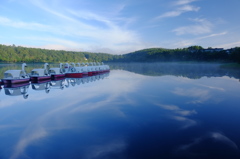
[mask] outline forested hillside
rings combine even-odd
[[[173,49],[155,48],[145,49],[137,51],[127,54],[121,56],[121,58],[115,59],[113,60],[117,61],[126,62],[130,61],[139,62],[157,62],[178,61],[194,61],[215,62],[236,62],[240,63],[240,47],[236,47],[231,49],[219,51],[214,51],[214,49],[209,51],[199,46],[191,46],[191,47],[180,49]]]
[[[236,62],[240,63],[240,47],[236,47],[231,49],[225,50],[220,50],[215,51],[214,49],[209,48],[205,49],[200,46],[191,46],[187,48],[176,49],[172,49],[156,48],[145,49],[122,55],[115,55],[104,53],[99,53],[79,52],[59,50],[51,50],[35,48],[28,48],[19,46],[11,45],[13,46],[0,45],[0,62],[4,63],[5,62],[51,62],[55,63],[62,62],[84,62],[88,61],[111,62],[156,62],[179,61],[185,61],[220,62]]]
[[[116,60],[120,56],[103,53],[99,53],[79,52],[70,51],[58,50],[52,50],[33,48],[28,48],[19,46],[11,45],[13,46],[0,45],[0,62],[69,62],[75,62],[96,61],[104,61],[102,62]]]

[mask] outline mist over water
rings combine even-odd
[[[82,79],[64,79],[62,89],[50,84],[49,91],[33,89],[31,83],[28,88],[29,97],[25,100],[22,95],[16,96],[6,95],[4,85],[1,90],[0,95],[0,158],[22,159],[32,158],[111,159],[157,159],[161,158],[168,159],[196,159],[201,158],[208,159],[217,158],[236,159],[240,157],[240,138],[239,117],[240,107],[240,71],[236,70],[222,69],[219,64],[193,63],[109,63],[112,72],[102,78],[95,77],[87,82]],[[0,68],[3,72],[8,67],[13,67],[8,65]]]

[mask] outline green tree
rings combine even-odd
[[[188,47],[188,50],[200,50],[205,49],[201,46],[196,45]]]

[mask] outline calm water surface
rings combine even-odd
[[[75,159],[199,159],[240,159],[240,81],[240,71],[234,70],[221,69],[218,64],[179,64],[175,63],[145,64],[111,64],[111,73],[83,79],[66,79],[62,81],[53,81],[36,85],[27,85],[18,90],[26,93],[21,94],[13,93],[18,88],[12,89],[2,87],[0,94],[0,159],[23,159],[51,159],[55,158],[60,159],[70,158]],[[7,66],[3,65],[0,69],[4,70]]]

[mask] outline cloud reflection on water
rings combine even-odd
[[[227,88],[232,83],[225,84],[228,79],[224,81],[220,78],[216,79],[212,78],[191,79],[184,77],[166,76],[156,77],[145,76],[121,70],[113,70],[108,78],[91,83],[91,82],[74,86],[70,84],[68,88],[61,90],[53,89],[48,95],[44,91],[38,92],[30,89],[31,98],[25,100],[13,97],[7,97],[0,100],[5,104],[11,101],[10,107],[1,107],[2,114],[8,114],[8,118],[0,117],[9,120],[1,123],[0,130],[7,129],[4,125],[21,125],[14,137],[19,140],[14,140],[14,148],[11,158],[31,158],[33,154],[40,158],[44,158],[43,152],[48,155],[52,153],[49,149],[62,155],[73,153],[79,155],[78,158],[94,159],[107,158],[134,158],[134,155],[141,156],[136,158],[142,159],[141,154],[161,156],[167,152],[170,157],[175,149],[177,154],[188,154],[190,156],[193,154],[206,153],[209,149],[203,149],[203,151],[195,151],[196,147],[201,148],[206,143],[210,142],[214,147],[219,143],[229,147],[234,150],[238,150],[238,143],[230,136],[217,131],[212,131],[212,124],[216,124],[218,128],[222,128],[223,124],[219,121],[225,113],[222,105],[217,105],[215,101],[218,95],[225,100],[225,93],[234,94],[238,97],[237,90],[240,87],[234,83],[235,91],[229,92]],[[129,151],[133,157],[125,156]],[[15,121],[9,121],[10,118],[15,118]],[[205,135],[201,135],[206,132],[212,132]],[[219,111],[215,111],[217,106]],[[40,152],[40,148],[45,149]]]
[[[49,105],[53,105],[46,110],[46,111],[31,119],[31,121],[25,128],[15,146],[14,151],[11,157],[13,159],[20,157],[24,152],[26,148],[36,141],[48,136],[49,134],[53,133],[51,127],[48,123],[54,122],[54,127],[59,127],[61,130],[66,128],[64,124],[60,124],[62,123],[64,118],[66,119],[74,113],[80,114],[88,112],[90,113],[102,107],[107,107],[107,109],[119,116],[124,117],[124,113],[116,107],[109,107],[109,105],[116,104],[130,103],[130,105],[134,105],[134,101],[126,95],[131,92],[135,92],[141,82],[140,78],[138,81],[129,80],[129,73],[127,72],[119,74],[117,70],[116,72],[112,73],[110,78],[114,78],[116,80],[107,81],[107,82],[103,80],[98,86],[89,84],[83,85],[78,89],[74,89],[74,87],[66,89],[50,96],[47,95],[37,98],[38,94],[32,94],[37,97],[35,97],[28,101],[34,102],[40,100],[47,100]],[[119,145],[114,143],[100,147],[95,147],[96,152],[93,149],[91,153],[93,155],[92,157],[104,154],[113,151],[118,151],[124,147],[125,145],[122,140]],[[68,99],[66,103],[63,98],[61,99],[58,98],[60,96]],[[118,98],[119,96],[123,96],[123,100],[119,101]],[[58,104],[54,103],[56,100],[57,97]],[[94,151],[96,154],[93,154]]]
[[[180,127],[183,129],[185,129],[191,126],[193,126],[197,124],[198,123],[194,120],[190,119],[187,117],[184,116],[190,116],[196,114],[197,114],[196,110],[185,110],[178,107],[179,106],[171,105],[157,104],[155,105],[159,106],[164,109],[172,111],[172,113],[169,113],[170,118],[171,118],[178,121],[183,122],[184,122],[184,126]]]
[[[87,101],[92,101],[92,103],[90,102],[89,104],[89,102],[83,105],[79,105],[79,106],[71,110],[71,114],[79,111],[91,111],[98,108],[111,105],[120,105],[126,103],[128,103],[128,105],[135,105],[136,102],[129,96],[128,95],[129,93],[137,91],[138,87],[141,83],[142,79],[142,77],[137,80],[135,80],[129,79],[129,73],[127,72],[122,72],[120,75],[117,70],[115,72],[111,74],[111,78],[115,79],[113,80],[109,80],[106,88],[106,85],[99,85],[97,91],[95,87],[90,87],[84,91],[84,93],[82,99],[86,100]],[[97,99],[101,95],[101,99],[99,101],[93,100],[88,100],[92,98]],[[117,98],[121,97],[122,99],[120,100]],[[115,110],[118,107],[114,107]]]
[[[155,104],[163,108],[164,109],[174,111],[174,113],[184,116],[188,116],[191,115],[196,114],[198,113],[194,110],[185,110],[178,107],[179,106],[171,105],[157,104]]]
[[[181,128],[181,129],[185,129],[191,127],[191,126],[195,126],[197,123],[197,121],[190,119],[186,117],[178,116],[172,116],[172,118],[176,120],[184,123],[184,124]]]
[[[85,159],[91,159],[104,158],[108,158],[109,154],[122,153],[120,152],[124,151],[127,145],[128,144],[124,142],[123,139],[119,139],[121,140],[114,140],[109,142],[111,143],[107,143],[103,145],[102,144],[100,145],[95,145],[89,148],[88,152],[85,157]]]
[[[235,142],[234,142],[226,136],[221,133],[217,132],[213,132],[212,134],[211,132],[211,136],[215,139],[226,144],[227,145],[228,145],[233,148],[237,150],[239,149]]]
[[[196,98],[196,99],[189,102],[190,103],[202,103],[206,101],[211,98],[211,96],[208,90],[199,88],[191,88],[187,89],[185,88],[181,88],[177,87],[179,88],[174,88],[176,89],[171,92],[173,93],[180,96],[192,97]]]
[[[225,158],[224,156],[228,154],[224,152],[227,151],[232,153],[232,155],[238,153],[239,149],[236,143],[233,141],[228,137],[222,133],[220,132],[211,132],[204,135],[196,138],[192,140],[193,141],[189,143],[184,145],[179,146],[176,150],[176,154],[181,157],[184,156],[188,158],[189,156],[196,157],[208,157],[212,155],[222,157],[220,158]],[[208,145],[204,145],[207,143],[208,143]],[[229,158],[231,158],[230,156],[229,154]]]

